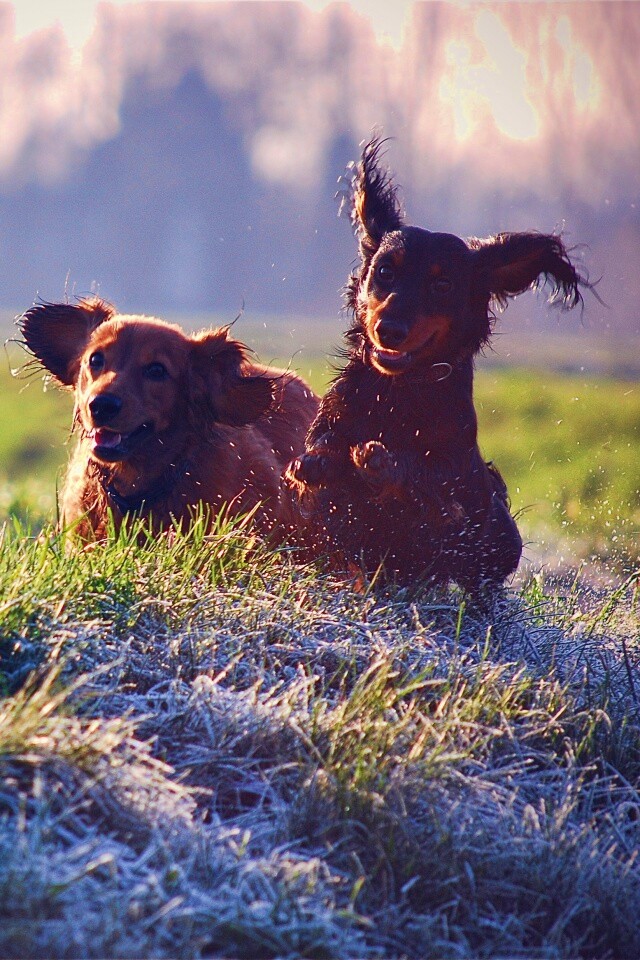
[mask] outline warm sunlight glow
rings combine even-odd
[[[69,44],[75,51],[82,48],[94,29],[96,16],[97,0],[58,0],[54,3],[47,3],[42,0],[14,0],[13,6],[15,14],[16,36],[20,38],[56,23],[63,29]],[[350,7],[370,19],[379,42],[388,43],[395,51],[401,48],[411,0],[396,0],[393,5],[386,0],[350,0]],[[312,10],[321,10],[334,0],[302,0]],[[123,5],[133,0],[108,0],[109,4]],[[145,2],[162,2],[162,0],[145,0]],[[208,0],[209,4],[222,0]]]
[[[50,27],[55,24],[61,27],[71,48],[78,51],[82,48],[94,30],[96,9],[95,3],[79,3],[75,0],[59,0],[54,4],[47,4],[39,0],[16,0],[13,4],[16,37],[20,39],[36,31]]]
[[[489,113],[499,131],[514,140],[524,141],[534,139],[540,131],[540,119],[528,95],[526,72],[527,55],[514,44],[506,27],[495,13],[483,9],[474,19],[474,32],[484,49],[484,56],[480,59],[472,57],[472,45],[464,40],[452,40],[446,46],[446,59],[449,69],[442,79],[440,86],[440,98],[452,109],[456,139],[461,142],[468,139]]]
[[[403,45],[406,27],[409,20],[410,9],[413,5],[412,0],[396,0],[392,3],[387,0],[349,0],[349,6],[363,16],[369,19],[374,30],[378,42],[387,44],[398,52]],[[336,0],[304,0],[305,5],[314,10],[321,10],[332,4]]]
[[[577,107],[584,111],[595,111],[600,106],[601,98],[601,85],[596,74],[593,62],[583,49],[578,45],[568,17],[563,15],[557,22],[555,35],[557,41],[564,51],[567,65],[567,71],[566,81],[572,91]]]

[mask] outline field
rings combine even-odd
[[[64,459],[71,411],[69,397],[42,391],[40,381],[2,381],[0,611],[0,956],[13,957],[637,957],[640,953],[640,713],[638,576],[640,385],[633,381],[486,366],[477,380],[483,450],[504,472],[530,546],[530,562],[506,593],[480,608],[455,590],[352,589],[349,583],[255,542],[248,527],[221,519],[215,536],[205,538],[201,528],[141,546],[125,536],[93,551],[70,551],[53,530],[55,475]],[[320,388],[328,373],[312,356],[300,365]]]
[[[581,562],[606,559],[610,567],[623,573],[631,569],[637,559],[640,528],[640,479],[637,466],[640,449],[640,381],[587,374],[569,374],[514,367],[500,367],[484,363],[478,373],[476,393],[481,442],[486,457],[494,460],[507,480],[514,511],[520,514],[520,523],[528,543],[527,555],[533,566],[574,567]],[[69,451],[72,396],[49,386],[45,393],[41,379],[33,376],[10,377],[9,364],[0,370],[0,393],[3,398],[3,416],[0,425],[0,520],[10,514],[39,523],[54,515],[56,482],[61,480]],[[262,347],[260,354],[283,364],[293,363],[320,393],[325,387],[332,371],[315,343],[300,357],[280,357],[268,351],[271,345],[257,330],[252,338]],[[25,359],[14,351],[12,359],[16,365]]]

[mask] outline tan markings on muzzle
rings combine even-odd
[[[397,293],[392,292],[382,301],[374,297],[369,297],[366,302],[367,308],[365,323],[368,335],[373,341],[379,345],[378,339],[375,333],[375,329],[384,312],[394,301],[397,297]]]
[[[406,353],[417,353],[428,343],[431,348],[440,346],[445,342],[450,332],[451,318],[444,315],[419,315],[411,325],[403,342],[394,348],[399,352]],[[376,346],[382,346],[376,333],[376,328],[385,310],[393,301],[397,294],[392,292],[383,302],[373,298],[369,298],[366,316],[366,325],[368,336]]]
[[[451,318],[445,315],[420,316],[414,321],[402,346],[403,351],[416,353],[427,344],[431,347],[443,345],[449,334],[451,325]]]

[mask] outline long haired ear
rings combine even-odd
[[[35,304],[20,317],[17,322],[27,348],[34,357],[53,377],[59,384],[69,387],[73,386],[77,377],[78,363],[93,331],[103,322],[112,318],[116,308],[99,298],[80,299],[77,304],[61,303],[57,304],[44,302]]]
[[[546,284],[551,284],[550,303],[560,303],[566,310],[583,302],[580,286],[590,287],[588,281],[579,275],[569,258],[566,248],[558,236],[531,233],[502,233],[486,240],[471,240],[470,245],[474,251],[476,279],[489,295],[493,297],[502,305],[506,305],[507,299],[534,287]]]
[[[192,339],[192,378],[193,402],[200,407],[208,420],[235,426],[242,426],[253,422],[270,408],[273,398],[274,383],[271,378],[251,373],[252,368],[247,359],[247,349],[244,344],[229,337],[227,327],[195,335]]]
[[[365,146],[352,183],[352,200],[351,219],[359,242],[360,266],[349,278],[345,290],[345,304],[357,315],[359,290],[368,272],[371,261],[385,233],[398,229],[403,225],[404,219],[397,196],[397,190],[388,171],[381,168],[381,157],[385,141],[375,135]]]
[[[357,168],[353,189],[352,223],[360,242],[362,260],[369,259],[377,249],[384,234],[402,227],[403,217],[397,197],[397,190],[391,179],[389,172],[381,168],[381,156],[385,141],[374,136],[364,147],[360,163]]]

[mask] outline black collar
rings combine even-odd
[[[189,470],[189,464],[185,459],[175,464],[171,464],[150,487],[143,492],[129,495],[123,495],[117,491],[109,471],[104,468],[100,469],[98,475],[99,482],[108,498],[123,516],[141,513],[144,509],[148,510],[168,496],[172,491],[179,479],[188,474]]]

